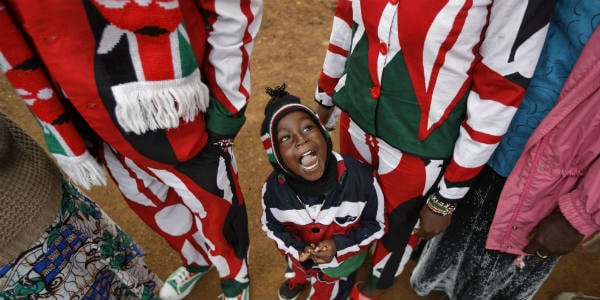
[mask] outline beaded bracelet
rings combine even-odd
[[[426,204],[428,209],[433,213],[437,215],[442,216],[452,215],[452,214],[456,207],[455,205],[443,202],[439,200],[437,195],[435,194],[437,193],[432,193],[427,199]]]
[[[224,148],[230,147],[234,145],[233,139],[229,138],[223,138],[221,139],[216,139],[212,141],[213,145]]]

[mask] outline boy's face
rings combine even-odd
[[[287,169],[296,175],[308,181],[315,181],[321,178],[325,170],[327,155],[327,144],[324,136],[320,129],[320,125],[315,123],[311,117],[306,112],[300,111],[295,111],[284,116],[277,124],[277,143],[278,151],[283,163]]]

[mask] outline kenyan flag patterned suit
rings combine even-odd
[[[342,112],[340,131],[341,152],[355,157],[371,165],[376,171],[386,198],[386,212],[391,225],[376,250],[371,287],[381,289],[389,287],[410,255],[411,245],[404,251],[427,194],[435,192],[445,201],[454,204],[466,194],[472,180],[483,167],[503,136],[523,96],[528,80],[532,75],[542,47],[554,1],[528,0],[443,0],[421,1],[386,0],[340,0],[335,14],[331,36],[316,94],[316,100],[323,106],[337,106]]]
[[[250,93],[249,60],[254,40],[260,23],[262,6],[260,0],[235,1],[193,0],[53,0],[44,1],[22,0],[0,0],[0,67],[42,126],[48,148],[70,179],[86,188],[106,182],[103,168],[97,163],[97,158],[102,161],[130,206],[145,222],[165,238],[181,256],[184,265],[202,270],[214,265],[218,269],[225,296],[235,296],[248,285],[247,260],[248,238],[245,207],[238,183],[237,168],[230,144],[215,142],[234,138],[244,122],[244,110]]]

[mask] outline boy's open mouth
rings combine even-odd
[[[310,150],[301,155],[299,162],[302,168],[308,171],[314,170],[318,165],[319,163],[318,158],[315,151]]]

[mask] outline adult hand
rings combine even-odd
[[[325,124],[327,123],[334,109],[334,107],[328,107],[321,105],[317,105],[316,110],[317,115],[318,115],[320,120]],[[334,129],[335,128],[328,128],[330,131]]]
[[[420,225],[412,232],[422,238],[428,240],[434,237],[445,230],[449,226],[451,219],[451,215],[442,216],[435,214],[428,209],[426,205],[421,208],[420,215]]]
[[[566,219],[558,209],[542,219],[528,235],[529,243],[523,249],[524,253],[534,254],[541,258],[550,257],[557,257],[568,253],[575,249],[581,241],[583,237]]]
[[[336,254],[336,246],[334,240],[325,240],[318,243],[316,247],[311,251],[313,261],[318,264],[329,263],[333,258]]]

